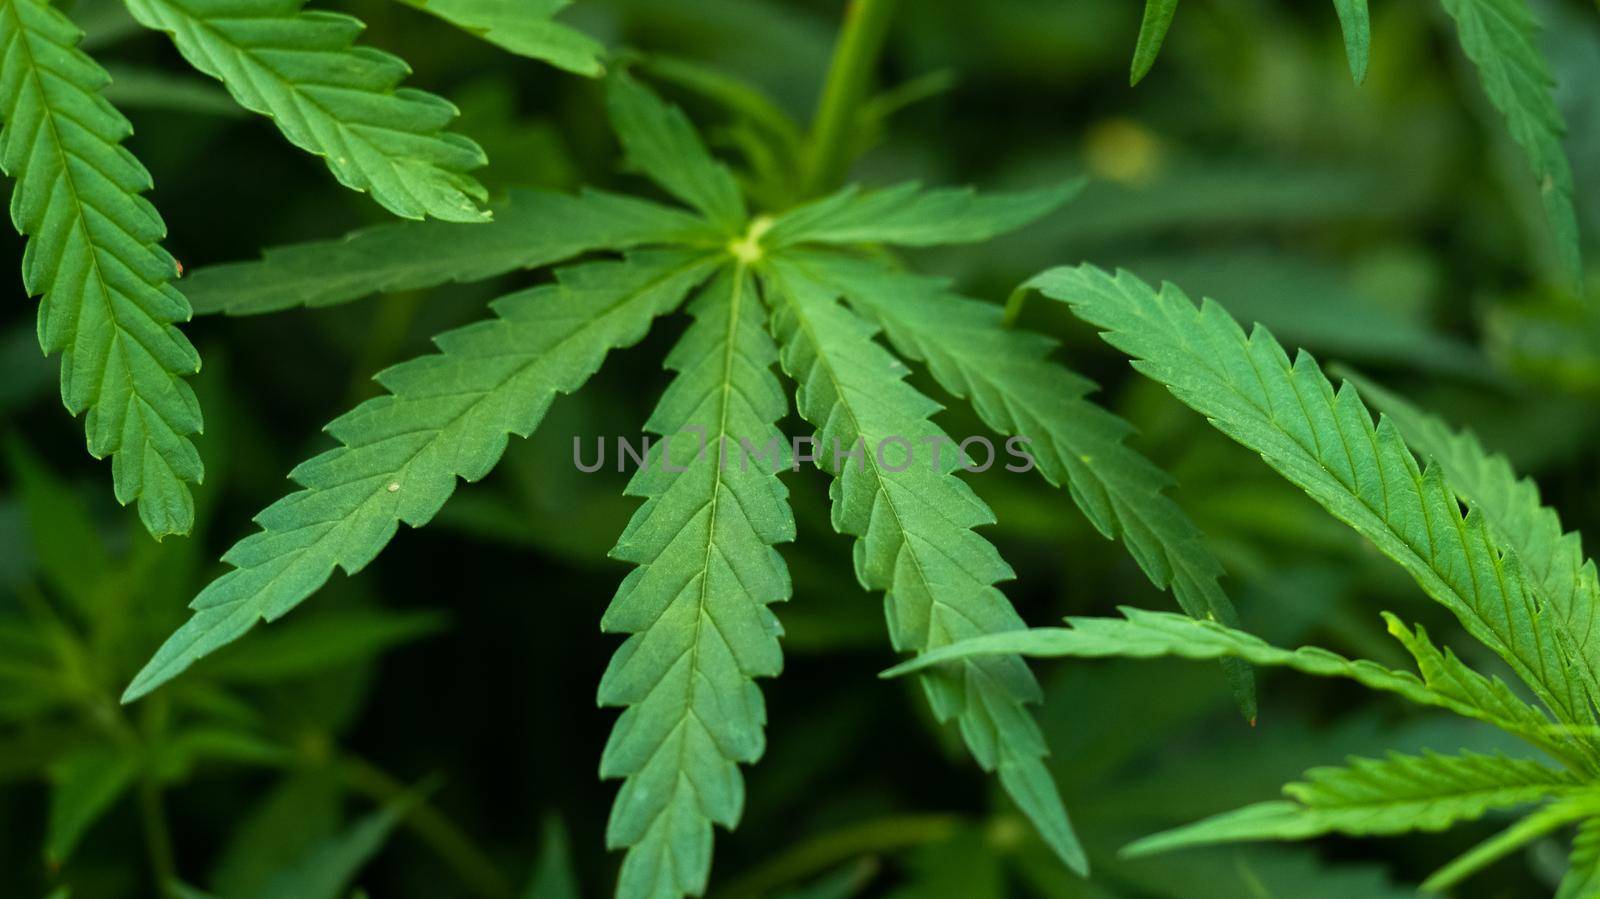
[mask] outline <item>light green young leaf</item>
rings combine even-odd
[[[1208,621],[1199,621],[1174,613],[1154,612],[1125,607],[1119,609],[1126,618],[1069,618],[1069,628],[1040,628],[976,637],[936,649],[886,671],[883,676],[894,677],[965,659],[1014,654],[1035,657],[1109,658],[1116,657],[1142,658],[1177,657],[1198,660],[1237,658],[1256,666],[1286,667],[1312,676],[1348,678],[1374,690],[1396,694],[1419,704],[1445,709],[1498,726],[1558,755],[1570,755],[1551,736],[1550,720],[1540,711],[1516,699],[1502,684],[1456,683],[1454,668],[1442,679],[1432,658],[1423,666],[1423,680],[1409,672],[1390,669],[1367,660],[1351,660],[1315,646],[1289,650],[1275,647],[1248,633]],[[1420,643],[1437,655],[1420,631]],[[1405,638],[1418,642],[1408,631]]]
[[[137,699],[249,630],[259,620],[274,621],[321,587],[336,566],[352,575],[372,560],[393,536],[401,522],[417,528],[430,521],[453,491],[457,477],[474,482],[487,474],[499,459],[511,433],[526,437],[538,425],[555,396],[581,387],[611,349],[641,340],[653,319],[671,309],[708,273],[711,263],[687,252],[662,252],[573,267],[558,273],[558,282],[506,296],[493,304],[497,317],[448,332],[435,339],[441,352],[416,358],[381,372],[376,379],[389,391],[330,423],[326,429],[341,445],[298,466],[290,476],[305,488],[268,507],[256,519],[262,530],[240,541],[222,557],[235,568],[211,583],[190,603],[196,614],[167,640],[124,693],[124,702]]]
[[[1600,818],[1591,818],[1580,824],[1574,837],[1567,871],[1558,888],[1555,899],[1587,899],[1600,894]]]
[[[600,44],[583,33],[554,21],[553,16],[570,4],[572,0],[401,0],[406,3],[433,15],[514,54],[541,60],[576,74],[596,76],[604,72],[600,58],[604,51]]]
[[[174,324],[190,319],[190,306],[170,281],[177,276],[176,262],[159,244],[167,231],[157,211],[141,194],[152,186],[149,173],[120,143],[133,129],[100,94],[109,77],[76,46],[82,33],[44,0],[0,0],[0,165],[16,182],[10,201],[11,221],[29,240],[23,258],[23,280],[29,295],[40,296],[37,336],[45,353],[61,352],[61,397],[73,416],[84,412],[89,453],[98,458],[111,455],[115,495],[122,504],[138,501],[140,518],[154,537],[189,532],[195,512],[188,484],[201,481],[204,467],[189,437],[203,428],[200,407],[184,378],[200,369],[200,357]]]
[[[891,642],[897,650],[923,653],[967,637],[1022,629],[1025,625],[995,583],[1015,576],[995,548],[973,528],[994,522],[992,511],[952,472],[958,461],[952,441],[928,417],[940,407],[904,382],[907,368],[871,339],[875,330],[837,302],[837,293],[790,259],[771,258],[767,286],[784,369],[798,382],[797,408],[818,430],[817,464],[835,476],[832,492],[834,528],[857,538],[854,559],[858,578],[867,589],[884,591]],[[956,721],[968,746],[984,770],[997,772],[1003,786],[1063,862],[1082,873],[1088,866],[1043,758],[1048,748],[1026,705],[1039,699],[1039,687],[1020,658],[969,659],[949,671],[930,672],[921,682],[939,721]]]
[[[837,254],[814,253],[804,257],[808,267],[822,275],[854,307],[881,326],[900,355],[925,362],[940,385],[956,396],[970,401],[982,420],[998,433],[1027,437],[1026,448],[1046,480],[1068,488],[1076,504],[1105,537],[1122,540],[1153,584],[1171,590],[1181,607],[1192,616],[1237,626],[1235,610],[1217,582],[1223,571],[1206,546],[1202,533],[1165,491],[1172,483],[1164,472],[1124,442],[1132,426],[1086,398],[1097,386],[1049,358],[1058,345],[1044,336],[1003,327],[1001,308],[949,292],[945,281],[897,271],[879,262]],[[1247,718],[1255,715],[1254,679],[1248,666],[1229,660],[1226,668]]]
[[[1166,284],[1159,293],[1125,271],[1114,277],[1091,266],[1053,269],[1029,283],[1071,306],[1076,314],[1102,330],[1107,341],[1131,356],[1138,371],[1161,383],[1233,439],[1258,453],[1275,469],[1402,566],[1430,596],[1452,611],[1472,635],[1504,659],[1564,724],[1585,728],[1595,722],[1583,681],[1566,662],[1556,633],[1562,622],[1543,611],[1545,603],[1518,556],[1497,546],[1482,512],[1464,516],[1438,465],[1421,469],[1393,423],[1383,419],[1376,425],[1351,384],[1335,390],[1310,354],[1301,353],[1292,361],[1267,330],[1258,326],[1248,337],[1220,305],[1208,300],[1200,309],[1174,285]]]
[[[1384,760],[1352,758],[1347,767],[1320,767],[1306,772],[1306,781],[1285,785],[1286,800],[1263,802],[1135,841],[1123,853],[1135,856],[1200,845],[1257,840],[1300,840],[1332,833],[1360,836],[1443,830],[1461,822],[1475,820],[1492,810],[1520,806],[1552,797],[1575,794],[1582,788],[1572,775],[1534,761],[1469,753],[1451,756],[1430,752],[1417,756],[1392,753]]]
[[[137,756],[129,751],[101,746],[92,746],[59,759],[50,769],[51,791],[44,853],[52,866],[58,866],[66,861],[89,827],[105,814],[134,783],[141,767]]]
[[[864,192],[853,186],[780,215],[762,236],[762,245],[775,249],[802,243],[845,244],[878,243],[917,246],[981,242],[1026,225],[1071,200],[1085,186],[1085,179],[1077,178],[1053,187],[1009,193],[978,194],[970,188],[945,188],[925,190],[915,182]]]
[[[1341,26],[1349,66],[1354,82],[1360,85],[1364,80],[1368,66],[1370,49],[1370,20],[1367,0],[1333,0]]]
[[[1554,82],[1539,46],[1540,26],[1525,0],[1440,0],[1457,25],[1460,45],[1477,68],[1486,95],[1505,118],[1510,134],[1527,155],[1563,266],[1574,282],[1581,280],[1581,255],[1577,221],[1573,203],[1573,176],[1561,142],[1566,128],[1553,94]]]
[[[1558,633],[1568,640],[1567,650],[1595,696],[1600,696],[1600,588],[1594,562],[1585,556],[1578,532],[1565,532],[1557,512],[1542,502],[1539,487],[1531,478],[1519,478],[1503,455],[1489,453],[1471,431],[1453,431],[1445,422],[1420,410],[1398,396],[1365,379],[1352,378],[1363,395],[1396,425],[1407,443],[1442,467],[1452,488],[1483,515],[1497,540],[1514,552],[1550,604],[1550,610],[1563,624]]]
[[[261,261],[235,262],[201,268],[184,281],[197,313],[256,314],[298,307],[322,307],[357,300],[374,293],[421,289],[446,283],[478,281],[515,270],[540,267],[595,250],[623,250],[650,243],[712,243],[712,232],[701,219],[682,210],[617,194],[587,190],[577,195],[518,189],[492,208],[495,219],[486,225],[464,225],[438,221],[394,222],[359,230],[338,239],[294,244],[266,250]]]
[[[1130,72],[1130,85],[1137,85],[1153,66],[1169,29],[1178,4],[1178,0],[1146,0]]]
[[[725,165],[711,156],[684,112],[665,102],[625,71],[616,71],[607,80],[607,104],[612,124],[625,152],[625,166],[650,178],[668,193],[704,213],[711,223],[728,235],[736,234],[744,223],[746,212],[743,197],[735,177]]]
[[[741,814],[745,792],[737,764],[756,762],[764,750],[765,705],[753,678],[775,676],[781,671],[780,626],[767,604],[788,599],[792,588],[786,566],[772,544],[794,540],[795,524],[777,470],[789,464],[777,423],[788,407],[771,366],[777,359],[753,276],[741,265],[720,275],[691,305],[692,323],[666,361],[677,374],[645,427],[663,437],[631,480],[627,493],[647,498],[610,553],[634,564],[601,621],[603,631],[630,634],[601,679],[598,696],[602,706],[625,706],[601,757],[601,777],[624,777],[607,828],[607,845],[628,850],[618,878],[618,895],[661,897],[703,894],[712,859],[713,823],[733,830]],[[741,441],[770,455],[760,461],[747,456]]]
[[[395,56],[353,43],[364,26],[359,20],[343,14],[303,10],[303,0],[125,0],[130,11],[143,26],[169,34],[183,57],[197,69],[221,81],[240,106],[271,118],[290,143],[322,158],[341,185],[366,193],[397,216],[415,219],[431,216],[448,221],[481,222],[490,216],[478,206],[487,192],[468,172],[486,162],[482,150],[468,138],[445,130],[458,111],[448,101],[418,89],[397,87],[410,68]]]

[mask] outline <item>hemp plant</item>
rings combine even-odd
[[[297,752],[328,761],[344,782],[384,805],[259,895],[339,896],[391,828],[409,820],[481,894],[509,893],[493,862],[442,819],[429,794],[324,746],[331,723],[290,752],[225,691],[256,624],[280,621],[343,573],[362,572],[400,532],[433,522],[458,486],[488,477],[514,437],[532,436],[558,398],[581,390],[611,357],[676,317],[685,324],[662,363],[672,376],[642,428],[654,436],[624,492],[639,503],[609,554],[628,567],[597,624],[620,639],[596,689],[599,705],[620,710],[599,759],[599,777],[619,781],[604,839],[621,857],[615,895],[629,899],[702,896],[711,882],[715,828],[735,829],[746,811],[745,774],[767,751],[764,681],[783,671],[783,604],[795,591],[783,546],[801,538],[789,491],[805,461],[828,477],[831,527],[849,538],[856,580],[883,597],[888,646],[909,658],[933,718],[953,731],[1065,869],[1090,878],[1089,859],[1051,773],[1029,656],[1176,656],[1217,660],[1242,718],[1256,721],[1255,666],[1279,666],[1343,678],[1488,723],[1533,744],[1556,764],[1473,754],[1402,756],[1313,771],[1283,799],[1136,843],[1136,853],[1218,841],[1433,830],[1505,805],[1549,804],[1424,884],[1442,888],[1529,840],[1574,822],[1581,828],[1562,896],[1591,895],[1600,881],[1595,702],[1600,696],[1595,568],[1532,486],[1476,443],[1374,386],[1333,388],[1309,354],[1291,360],[1264,328],[1245,334],[1219,307],[1090,267],[1049,270],[1026,285],[1068,305],[1151,376],[1393,559],[1527,685],[1537,706],[1390,615],[1387,627],[1416,659],[1421,676],[1313,649],[1279,650],[1242,631],[1210,544],[1170,494],[1171,477],[1128,442],[1133,426],[1090,398],[1097,385],[1061,362],[1057,340],[1014,325],[1026,289],[1006,309],[914,268],[902,251],[984,243],[1033,224],[1076,198],[1085,181],[1062,171],[1047,186],[1008,193],[906,183],[870,188],[849,178],[883,112],[870,93],[895,6],[888,0],[850,2],[807,127],[750,85],[688,62],[605,48],[554,18],[567,1],[404,0],[500,49],[600,81],[606,119],[636,191],[512,189],[493,199],[476,174],[485,152],[453,128],[454,105],[401,83],[410,70],[399,58],[355,42],[362,23],[289,0],[125,0],[134,21],[169,36],[179,55],[351,187],[402,219],[179,276],[144,168],[122,144],[132,129],[102,94],[110,78],[81,48],[72,21],[44,0],[0,0],[0,162],[13,178],[12,219],[29,241],[22,266],[45,352],[61,354],[62,401],[85,420],[90,454],[111,457],[115,494],[157,539],[191,532],[199,516],[201,404],[187,383],[201,359],[179,328],[194,314],[258,315],[521,274],[535,285],[497,297],[481,320],[437,334],[434,350],[375,373],[381,392],[326,424],[333,445],[292,469],[293,490],[259,512],[177,626],[113,701],[126,608],[111,628],[67,553],[49,560],[83,630],[32,603],[48,637],[18,637],[20,668],[51,666],[53,644],[77,677],[61,699],[99,729],[86,749],[55,760],[49,858],[59,863],[122,797],[138,792],[158,889],[189,896],[161,816],[161,791],[203,760],[286,768]],[[1016,574],[984,531],[997,517],[961,475],[986,468],[934,418],[944,407],[910,379],[914,369],[1030,462],[1024,468],[1071,499],[1054,504],[1114,542],[1185,614],[1128,609],[1124,620],[1074,619],[1071,629],[1029,629],[1000,586]],[[1573,177],[1535,23],[1521,0],[1443,0],[1488,96],[1528,160],[1564,272],[1582,278]],[[375,615],[287,633],[278,646],[307,649],[294,674],[365,657],[438,628],[436,617]],[[43,466],[19,443],[11,456],[41,521],[88,535]],[[1335,0],[1351,75],[1364,79],[1372,44],[1365,0]],[[1178,4],[1147,0],[1130,80],[1150,72]],[[651,80],[732,110],[740,126],[706,135]],[[139,578],[148,548],[90,557]],[[804,455],[780,428],[792,411],[814,434]],[[1374,425],[1359,392],[1390,413]]]

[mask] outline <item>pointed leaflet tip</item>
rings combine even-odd
[[[1175,13],[1178,0],[1147,0],[1133,57],[1130,78],[1130,86],[1136,86],[1151,69],[1158,55]]]
[[[1369,14],[1366,0],[1335,0],[1336,11],[1341,24],[1348,63],[1354,82],[1358,85],[1363,83],[1367,72],[1370,48],[1370,25]]]

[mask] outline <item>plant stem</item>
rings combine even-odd
[[[1003,327],[1009,329],[1015,327],[1031,291],[1025,284],[1017,288],[1010,294],[1004,307],[1002,322]]]
[[[803,160],[802,197],[809,198],[836,188],[843,180],[850,162],[861,104],[866,93],[892,17],[895,0],[850,0],[819,101]]]
[[[152,876],[156,882],[155,895],[165,897],[171,894],[172,884],[176,878],[176,869],[171,838],[162,804],[161,791],[153,775],[145,774],[141,780],[139,790],[141,817]]]
[[[406,814],[404,820],[411,830],[451,866],[474,892],[489,899],[509,899],[513,894],[513,888],[500,869],[473,841],[448,818],[427,802],[416,802]],[[333,763],[339,777],[349,788],[380,802],[391,802],[408,793],[408,788],[377,767],[358,757],[346,756]]]

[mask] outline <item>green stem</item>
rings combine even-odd
[[[172,838],[163,804],[162,785],[155,771],[155,752],[161,743],[168,727],[170,707],[166,696],[156,696],[141,706],[136,727],[123,713],[113,690],[104,695],[105,706],[114,717],[116,728],[135,741],[144,758],[139,787],[140,814],[152,873],[157,887],[154,895],[161,897],[171,896],[178,877]]]
[[[151,872],[156,884],[155,895],[164,897],[171,895],[172,884],[176,879],[176,868],[171,838],[162,804],[161,790],[153,775],[147,774],[141,780],[139,790],[141,817]]]
[[[866,93],[891,20],[895,0],[849,0],[808,140],[803,167],[802,196],[808,198],[830,191],[842,183],[851,160],[861,105]]]
[[[1423,892],[1441,894],[1455,886],[1459,881],[1538,838],[1574,821],[1593,815],[1597,808],[1594,796],[1580,795],[1547,805],[1523,818],[1498,834],[1482,842],[1431,875],[1420,887]]]
[[[416,802],[403,819],[410,829],[452,867],[474,892],[488,899],[509,899],[513,894],[513,887],[493,861],[461,830],[449,819],[427,802]],[[382,803],[392,802],[409,793],[409,788],[375,766],[358,757],[346,756],[334,762],[334,768],[340,778],[349,788]]]
[[[1014,328],[1022,312],[1031,291],[1027,285],[1022,285],[1015,289],[1008,298],[1003,311],[1002,326],[1008,329]]]

